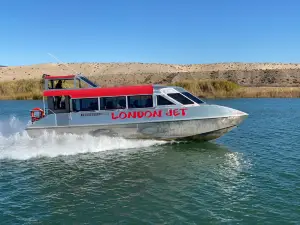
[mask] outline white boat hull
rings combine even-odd
[[[152,139],[167,140],[190,139],[200,139],[209,140],[214,139],[222,135],[241,123],[249,114],[227,107],[207,104],[184,89],[176,86],[168,86],[152,85],[117,87],[101,88],[81,75],[55,76],[43,75],[45,90],[42,96],[47,97],[48,109],[47,115],[44,114],[43,110],[36,108],[31,111],[32,123],[26,129],[29,135],[35,137],[41,135],[43,131],[52,132],[59,134],[69,133],[81,135],[88,134],[95,136],[105,135],[108,136],[116,136],[131,139]],[[70,88],[63,89],[54,87],[54,81],[61,79],[74,80],[74,89]],[[76,88],[76,82],[85,82],[89,88]],[[64,95],[64,104],[61,104],[60,98]],[[34,116],[34,111],[38,111],[39,116]]]
[[[85,134],[89,134],[93,136],[100,136],[102,135],[116,137],[114,136],[121,137],[128,139],[146,139],[169,140],[195,139],[200,140],[211,140],[221,136],[240,124],[248,115],[238,115],[234,116],[215,118],[171,121],[159,122],[150,122],[126,124],[96,125],[63,126],[48,127],[27,128],[28,135],[35,137],[40,136],[42,132],[54,132],[58,134],[70,133],[80,135]]]

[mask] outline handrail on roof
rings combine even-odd
[[[68,75],[52,76],[47,74],[43,74],[42,79],[43,77],[43,80],[74,80],[75,83],[75,79],[76,79],[85,83],[89,86],[92,87],[99,87],[101,86],[93,82],[85,76],[81,74],[73,75]]]
[[[69,75],[60,75],[56,76],[45,74],[43,74],[42,78],[45,79],[69,79],[67,78],[73,79],[77,76],[75,75],[71,75],[73,74]]]

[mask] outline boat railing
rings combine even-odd
[[[72,112],[70,112],[69,111],[68,116],[69,121],[72,120]]]
[[[48,108],[45,108],[45,110],[52,112],[54,115],[55,122],[55,126],[57,126],[57,117],[56,113],[52,110]],[[48,114],[48,113],[47,112],[47,114]]]

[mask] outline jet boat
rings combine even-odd
[[[152,85],[121,86],[117,87],[101,87],[96,84],[83,75],[79,74],[77,75],[55,76],[43,74],[44,85],[43,96],[44,109],[37,108],[31,109],[31,119],[32,123],[26,128],[27,133],[33,137],[39,136],[45,131],[60,134],[69,133],[81,135],[82,134],[89,134],[95,136],[105,135],[108,136],[116,136],[131,139],[181,140],[201,140],[208,141],[218,138],[239,125],[248,115],[247,113],[227,107],[212,104],[208,104],[181,87],[174,86]],[[69,87],[61,87],[62,81],[72,83]],[[59,85],[53,85],[58,82]]]

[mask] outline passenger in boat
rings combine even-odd
[[[147,98],[145,106],[146,108],[153,107],[153,102],[151,97],[150,97],[148,98]]]
[[[90,104],[89,109],[92,110],[98,110],[98,103],[97,102],[93,102],[91,103]]]
[[[139,108],[138,100],[135,100],[133,103],[133,108]]]
[[[118,106],[116,106],[120,109],[125,109],[126,107],[126,101],[123,99],[122,99],[118,102]]]
[[[110,101],[106,102],[106,104],[105,109],[109,110],[114,108],[113,105],[114,104]]]
[[[56,106],[58,110],[60,108],[60,104],[62,97],[61,96],[57,96],[56,99]],[[55,89],[62,89],[62,80],[59,80],[55,87]]]

